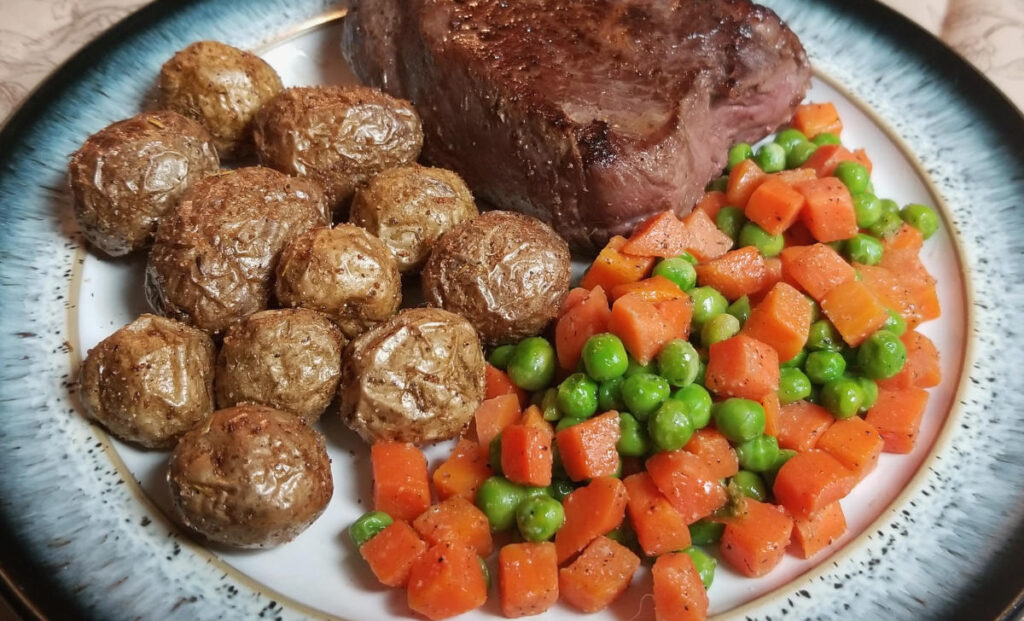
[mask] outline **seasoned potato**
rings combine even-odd
[[[69,179],[76,218],[84,236],[92,245],[111,256],[121,256],[148,245],[161,217],[176,207],[183,193],[198,180],[218,170],[219,162],[212,136],[196,122],[170,111],[142,114],[113,124],[89,137],[69,161]]]
[[[460,314],[470,321],[486,344],[512,343],[541,332],[554,317],[568,290],[570,275],[570,254],[566,242],[546,224],[534,218],[513,212],[491,211],[453,229],[438,240],[422,272],[422,288],[428,304]]]
[[[419,271],[438,238],[452,228],[479,215],[471,193],[462,178],[450,170],[413,165],[386,170],[372,178],[367,186],[357,190],[351,205],[350,222],[364,228],[382,240],[395,257],[401,272],[405,273]]]
[[[328,455],[322,435],[293,414],[260,405],[247,404],[216,411],[203,423],[184,435],[173,451],[167,476],[174,512],[181,522],[213,541],[241,548],[270,547],[293,539],[321,515],[333,494],[333,482]]]
[[[87,415],[103,425],[118,438],[150,448],[169,448],[187,431],[213,412],[214,344],[206,333],[171,319],[145,314],[105,339],[89,352],[79,371],[79,395]]]
[[[162,66],[158,81],[159,98],[161,106],[196,120],[209,130],[222,157],[235,157],[252,153],[252,121],[258,110],[283,88],[280,78],[273,68],[256,55],[216,41],[198,41],[179,51]]]
[[[390,320],[367,331],[350,343],[344,356],[339,397],[342,420],[368,442],[389,440],[428,443],[455,437],[467,426],[484,395],[484,360],[480,342],[472,326],[462,317],[440,309],[417,308],[404,310]]]
[[[395,314],[401,302],[401,279],[394,257],[381,241],[360,228],[349,224],[340,224],[332,228],[317,228],[300,235],[285,248],[276,271],[275,293],[281,306],[304,307],[320,311],[331,317],[350,339]]]

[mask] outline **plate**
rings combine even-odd
[[[367,450],[329,413],[321,423],[332,455],[336,492],[325,515],[292,543],[270,551],[240,552],[200,546],[165,518],[164,454],[139,451],[113,440],[81,417],[69,389],[84,351],[144,310],[140,259],[108,260],[87,252],[77,236],[65,189],[66,159],[89,133],[138,111],[163,61],[192,40],[212,38],[259,51],[290,85],[351,81],[337,47],[345,6],[327,0],[209,0],[186,3],[156,2],[119,24],[72,59],[31,97],[0,134],[0,414],[0,508],[4,575],[19,585],[25,606],[43,616],[114,618],[294,618],[334,616],[351,620],[409,615],[400,592],[378,588],[342,532],[369,499]],[[874,181],[880,193],[900,201],[937,204],[946,218],[942,232],[926,244],[925,263],[938,278],[944,317],[923,327],[942,350],[944,383],[934,391],[918,445],[910,456],[885,455],[876,473],[843,502],[851,529],[840,542],[809,562],[790,557],[765,579],[742,579],[721,566],[710,594],[712,610],[730,617],[810,617],[929,618],[1010,614],[1008,607],[1024,581],[1017,560],[1024,549],[1024,446],[1021,430],[1024,380],[1012,363],[1020,359],[1022,302],[1024,212],[1016,207],[1024,193],[1024,153],[1015,141],[1024,135],[1024,119],[991,85],[928,35],[881,5],[805,0],[769,2],[801,37],[816,69],[812,99],[837,101],[846,126],[844,142],[867,148],[877,166]],[[648,586],[633,588],[604,618],[649,618],[652,612]],[[496,618],[496,597],[486,608],[465,618]],[[553,618],[576,616],[564,607],[548,613]]]

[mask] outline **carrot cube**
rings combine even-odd
[[[887,238],[882,239],[883,250],[888,251],[906,249],[912,249],[915,253],[919,252],[923,245],[924,238],[922,233],[914,227],[904,222],[898,231],[893,235]]]
[[[823,103],[810,103],[798,105],[791,125],[805,134],[808,138],[812,138],[822,133],[832,133],[836,135],[840,134],[843,126],[834,104],[830,102]]]
[[[583,277],[580,286],[586,289],[592,289],[598,286],[602,287],[605,291],[609,291],[616,285],[628,282],[634,282],[642,279],[649,273],[655,261],[654,257],[634,256],[623,253],[621,249],[627,242],[626,238],[619,236],[614,236],[599,254]]]
[[[709,218],[713,221],[716,217],[721,208],[728,205],[728,199],[724,192],[718,190],[706,192],[703,196],[695,205],[694,210],[700,210],[705,212]]]
[[[407,603],[413,611],[433,620],[443,619],[467,612],[483,605],[487,596],[487,587],[483,571],[475,551],[470,547],[460,543],[444,542],[431,547],[416,560],[411,569],[407,586]]]
[[[794,282],[819,303],[835,286],[856,280],[856,271],[832,248],[820,243],[809,246],[795,246],[784,249],[781,256],[784,279],[788,282]]]
[[[799,183],[794,188],[804,196],[806,202],[801,212],[801,219],[818,242],[828,242],[847,239],[857,234],[858,230],[852,198],[847,188],[838,178],[826,177],[820,179]]]
[[[817,443],[817,448],[828,453],[854,474],[858,482],[876,467],[884,443],[880,434],[872,425],[861,418],[856,416],[851,418],[837,421],[822,434]]]
[[[795,519],[792,537],[794,553],[800,558],[806,559],[813,556],[836,541],[846,530],[846,524],[845,517],[839,502],[834,502],[805,519]]]
[[[575,369],[580,360],[583,346],[591,336],[607,331],[611,314],[605,288],[597,284],[575,304],[568,309],[558,320],[555,327],[555,347],[560,367],[566,370]]]
[[[692,313],[692,305],[688,297],[684,300],[668,300],[656,304],[649,302],[635,292],[619,297],[613,304],[607,330],[620,338],[629,354],[644,364],[656,357],[665,343],[678,336],[672,336],[689,323],[689,317]],[[671,314],[666,313],[666,309],[670,310]]]
[[[826,452],[817,450],[799,453],[788,460],[779,470],[774,483],[773,490],[776,500],[795,518],[805,519],[830,504],[846,496],[855,484],[855,476],[838,461]]]
[[[506,427],[502,433],[501,450],[501,458],[502,470],[506,478],[516,483],[537,487],[544,487],[551,484],[553,457],[551,448],[552,436],[544,429],[517,424]]]
[[[460,496],[453,496],[423,512],[412,524],[415,529],[430,546],[445,542],[459,542],[473,548],[479,555],[487,557],[492,550],[492,539],[488,520],[485,514],[470,501]]]
[[[822,145],[810,156],[802,166],[802,168],[814,171],[817,177],[822,178],[832,175],[838,164],[844,161],[858,161],[857,157],[847,149],[839,145]]]
[[[777,438],[780,430],[781,404],[777,393],[769,393],[760,401],[765,414],[765,435],[769,435]]]
[[[935,345],[928,337],[914,330],[908,330],[900,339],[905,345],[907,352],[907,360],[902,370],[896,375],[890,378],[878,381],[879,388],[898,389],[914,387],[921,388],[930,388],[938,385],[941,380],[941,370],[939,353]]]
[[[396,587],[405,586],[412,566],[428,547],[412,527],[406,521],[396,520],[361,546],[359,552],[379,581],[386,586]]]
[[[529,399],[528,393],[514,384],[505,372],[488,363],[485,365],[485,398],[488,399],[503,395],[515,395],[518,400],[520,408],[524,407]]]
[[[727,253],[720,257],[697,265],[696,269],[699,285],[714,287],[729,300],[734,300],[744,295],[756,293],[761,287],[765,276],[766,266],[764,257],[755,247],[747,246]]]
[[[498,557],[498,580],[502,614],[509,619],[543,613],[556,603],[559,591],[558,567],[555,546],[550,542],[508,544],[502,547]]]
[[[745,216],[773,236],[780,234],[790,227],[798,218],[805,201],[804,196],[784,181],[776,177],[769,177],[756,188],[750,196],[745,208]]]
[[[487,459],[476,442],[467,438],[461,438],[447,460],[440,465],[434,472],[432,477],[435,490],[442,501],[453,496],[460,496],[472,500],[475,496],[477,490],[482,483],[493,474]]]
[[[779,507],[751,499],[745,499],[746,510],[742,516],[727,521],[720,542],[720,551],[724,559],[734,568],[742,574],[749,577],[763,576],[780,563],[789,544],[794,520]]]
[[[743,334],[712,344],[709,349],[709,358],[706,369],[706,387],[720,397],[739,397],[759,401],[768,393],[777,391],[779,384],[779,358],[777,352],[771,346]]]
[[[597,477],[613,475],[619,467],[619,459],[616,445],[620,437],[619,417],[616,412],[608,412],[562,430],[556,434],[556,440],[561,460],[567,475],[574,481],[580,481]]]
[[[627,510],[639,543],[648,556],[655,556],[684,549],[692,544],[687,523],[660,491],[647,473],[641,472],[625,478],[623,482],[627,490],[628,496]]]
[[[646,463],[648,474],[655,485],[681,515],[687,524],[691,524],[724,506],[727,500],[726,490],[710,467],[698,456],[684,450],[658,453],[649,458]]]
[[[767,344],[776,350],[779,360],[784,361],[792,359],[802,350],[807,339],[812,317],[812,309],[806,298],[793,287],[785,283],[778,283],[768,293],[760,303],[755,306],[743,327],[741,333]]]
[[[885,324],[889,317],[887,309],[863,282],[854,281],[835,286],[821,301],[821,308],[843,338],[846,343],[853,347],[857,346]]]
[[[649,218],[638,226],[620,251],[631,256],[657,257],[671,257],[681,255],[686,249],[685,245],[687,237],[686,227],[677,217],[673,211],[667,210]]]
[[[682,298],[657,302],[654,305],[661,319],[662,335],[662,340],[666,343],[676,339],[685,339],[689,337],[693,311],[693,303],[688,295]]]
[[[876,404],[868,411],[865,420],[877,429],[884,441],[884,451],[891,453],[909,453],[914,447],[920,428],[920,424],[927,404],[928,396],[927,391],[917,388],[894,390],[881,388]]]
[[[565,524],[555,534],[555,545],[559,564],[563,563],[582,550],[594,539],[611,531],[618,527],[624,519],[628,496],[625,485],[618,479],[610,477],[597,477],[586,486],[577,489],[564,499]]]
[[[474,414],[474,422],[479,448],[484,455],[488,455],[491,442],[507,427],[519,421],[521,413],[518,398],[514,395],[501,395],[481,402]]]
[[[706,619],[709,606],[709,600],[699,574],[692,559],[688,554],[678,552],[660,556],[652,566],[653,592],[656,621],[702,621]]]
[[[835,418],[825,409],[813,403],[805,401],[797,401],[780,407],[779,428],[777,438],[780,448],[795,450],[802,452],[809,451],[815,447],[821,435],[835,423]]]
[[[718,229],[713,220],[702,210],[695,210],[683,218],[682,222],[686,227],[686,234],[685,249],[699,261],[707,261],[724,255],[733,245],[733,240]]]
[[[635,572],[640,564],[640,559],[626,547],[606,537],[597,537],[570,566],[561,569],[559,573],[559,588],[562,598],[570,605],[584,612],[595,612],[606,608],[627,589]]]
[[[412,521],[430,506],[430,490],[426,459],[421,451],[411,443],[391,442],[378,442],[371,447],[371,456],[373,479],[374,509],[386,513],[396,520]]]
[[[710,476],[714,479],[722,479],[734,476],[739,469],[738,459],[736,453],[725,436],[715,429],[708,427],[695,431],[685,446],[682,449],[697,456],[708,468]]]
[[[767,177],[760,167],[750,158],[741,162],[731,170],[728,180],[726,193],[728,204],[744,209],[750,197],[757,188]]]
[[[544,420],[542,410],[536,405],[530,405],[523,413],[519,424],[542,431],[546,437],[553,440],[555,435],[553,427],[548,421]]]
[[[657,275],[632,283],[626,283],[616,286],[612,291],[612,300],[616,299],[630,293],[635,293],[647,301],[653,303],[669,300],[680,299],[688,297],[676,284],[664,276]]]

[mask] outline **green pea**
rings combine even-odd
[[[875,195],[868,192],[863,192],[852,196],[856,217],[857,226],[860,228],[867,228],[874,224],[882,216],[882,210],[881,201]]]
[[[647,424],[648,433],[655,452],[680,450],[692,437],[694,430],[694,425],[690,419],[685,406],[681,401],[670,399],[662,404],[650,417]]]
[[[508,362],[507,369],[510,378],[515,385],[528,391],[537,391],[545,388],[550,384],[554,377],[556,365],[555,350],[547,340],[541,337],[528,337],[516,345]]]
[[[615,334],[603,333],[592,336],[586,341],[582,350],[582,359],[588,375],[596,381],[604,381],[622,376],[628,368],[628,355],[622,342]]]
[[[788,128],[779,132],[776,136],[774,142],[782,147],[787,154],[791,151],[794,146],[807,141],[807,136],[799,130],[794,128]]]
[[[765,424],[765,414],[762,406],[755,401],[739,398],[729,398],[714,405],[712,409],[712,413],[717,429],[733,443],[741,443],[764,434]]]
[[[706,191],[720,191],[725,192],[727,188],[728,184],[728,176],[724,175],[715,178],[710,181],[706,187]]]
[[[710,393],[702,385],[695,383],[679,389],[672,394],[671,398],[684,404],[686,410],[695,429],[702,429],[710,423],[713,402]]]
[[[736,240],[743,225],[746,223],[747,219],[742,209],[732,206],[725,206],[721,208],[716,216],[715,221],[717,228],[730,238]]]
[[[695,286],[697,277],[693,262],[681,257],[670,257],[659,261],[655,266],[652,272],[652,275],[664,277],[671,281],[685,291]]]
[[[689,525],[691,540],[694,545],[710,545],[716,543],[720,540],[726,524],[720,522],[712,521],[706,519],[702,519]]]
[[[764,502],[768,496],[764,481],[758,473],[747,470],[739,470],[732,478],[730,482],[730,486],[734,486],[744,495],[760,502]]]
[[[822,386],[820,397],[823,407],[831,413],[837,419],[846,419],[854,416],[860,411],[864,397],[860,384],[856,379],[841,378],[828,382]]]
[[[728,306],[728,302],[724,296],[712,287],[703,286],[693,288],[687,291],[693,303],[693,310],[692,321],[696,327],[700,327],[713,317],[726,312]]]
[[[878,387],[876,382],[866,377],[858,377],[857,380],[860,386],[863,396],[863,400],[860,409],[861,412],[865,412],[876,404],[878,397]]]
[[[805,373],[801,369],[797,368],[788,367],[780,369],[780,374],[778,394],[780,403],[784,405],[798,401],[806,398],[810,395],[812,383]]]
[[[694,383],[702,385],[706,384],[706,375],[707,361],[702,357],[700,364],[697,376]]]
[[[564,524],[565,517],[564,510],[560,502],[549,496],[544,495],[528,499],[519,504],[516,511],[516,520],[519,531],[525,540],[531,542],[548,541]]]
[[[804,295],[804,298],[807,302],[811,309],[811,323],[818,321],[822,318],[822,312],[819,304],[812,298],[810,296]]]
[[[841,140],[836,134],[829,132],[823,132],[818,134],[811,139],[811,142],[818,146],[831,145],[841,145]]]
[[[497,368],[504,370],[506,369],[516,346],[509,344],[501,345],[493,349],[488,357],[488,362]]]
[[[737,457],[741,468],[755,472],[762,472],[771,468],[777,455],[779,448],[776,437],[766,435],[761,435],[745,441],[736,446]]]
[[[701,329],[701,342],[702,346],[707,347],[711,345],[728,339],[738,334],[741,328],[739,320],[731,314],[723,313],[712,318],[703,325]]]
[[[795,169],[800,167],[815,153],[819,146],[812,141],[794,144],[786,157],[786,167],[789,169]]]
[[[696,378],[699,368],[699,354],[692,344],[684,339],[676,339],[664,345],[657,358],[657,364],[658,375],[666,379],[670,385],[678,387],[685,386],[693,383]]]
[[[854,161],[841,161],[834,169],[833,176],[837,178],[844,183],[852,194],[856,194],[866,191],[870,176],[866,168],[858,162]]]
[[[877,238],[887,238],[892,236],[898,232],[902,225],[902,221],[899,215],[889,212],[884,211],[878,220],[868,228],[868,232]]]
[[[710,588],[713,582],[717,563],[716,559],[705,552],[700,548],[692,545],[682,551],[690,557],[697,571],[706,590]]]
[[[542,496],[552,497],[550,486],[539,487],[529,486],[523,486],[523,500]]]
[[[640,421],[645,421],[670,395],[670,384],[665,378],[649,373],[642,373],[627,378],[622,387],[622,396],[628,410]]]
[[[785,169],[786,159],[786,151],[781,145],[774,143],[768,143],[759,147],[754,157],[755,162],[765,173],[772,173],[781,171]]]
[[[727,169],[730,170],[745,160],[751,158],[753,154],[753,150],[750,144],[744,142],[740,142],[732,146],[728,152]]]
[[[938,216],[934,210],[924,205],[918,204],[908,204],[900,211],[900,217],[911,226],[920,231],[925,239],[930,238],[939,228],[940,224]]]
[[[476,506],[481,509],[488,519],[492,532],[502,532],[508,530],[516,522],[516,510],[525,497],[525,489],[501,476],[492,476],[482,483],[476,494]]]
[[[488,462],[492,470],[496,474],[503,474],[502,463],[502,449],[501,432],[491,440],[488,449]]]
[[[642,373],[657,373],[657,367],[656,360],[652,360],[642,364],[631,357],[629,357],[627,370],[623,377],[627,378]]]
[[[485,587],[486,591],[490,591],[492,584],[492,580],[491,576],[490,571],[484,558],[478,555],[478,563],[482,571],[485,583]]]
[[[871,379],[886,379],[898,374],[906,362],[907,354],[905,346],[894,333],[884,330],[879,330],[870,336],[860,345],[857,357],[858,365],[865,376]]]
[[[780,449],[776,458],[770,469],[762,473],[762,475],[769,488],[774,487],[774,482],[780,468],[790,459],[797,454],[797,451],[790,449]]]
[[[845,253],[850,262],[858,263],[866,265],[876,265],[881,261],[884,250],[883,244],[876,238],[872,236],[864,234],[858,234],[846,241],[845,248]]]
[[[795,368],[802,369],[808,354],[807,349],[802,349],[794,357],[779,364],[781,368]]]
[[[598,388],[598,405],[600,411],[605,412],[613,410],[618,411],[625,410],[625,405],[621,396],[621,390],[625,377],[618,377],[601,383]]]
[[[561,417],[561,413],[558,408],[557,401],[557,388],[548,388],[542,393],[537,393],[542,395],[539,404],[544,420],[551,422],[557,421]]]
[[[575,490],[575,487],[569,479],[565,478],[553,478],[552,482],[549,488],[551,496],[558,502],[564,502],[565,498]]]
[[[882,328],[891,332],[901,338],[905,333],[908,327],[906,322],[903,317],[892,309],[887,309],[889,317],[883,325]]]
[[[697,258],[687,251],[683,251],[678,257],[692,264],[693,265],[697,265],[699,262]]]
[[[646,429],[631,414],[623,412],[619,414],[620,436],[616,446],[618,452],[621,456],[632,457],[643,457],[650,453],[650,441]]]
[[[581,423],[586,421],[586,418],[565,416],[561,418],[558,422],[556,426],[556,432],[561,431],[565,429]]]
[[[350,538],[356,547],[359,548],[364,544],[393,523],[393,519],[386,513],[379,511],[372,511],[363,514],[349,527],[348,532]]]
[[[751,313],[751,304],[748,296],[744,295],[734,301],[727,307],[726,312],[734,317],[739,321],[741,325],[745,324]]]
[[[830,351],[838,351],[842,346],[843,342],[841,337],[833,325],[826,319],[821,319],[812,323],[809,329],[806,347],[811,350],[817,351],[821,350]]]
[[[821,385],[841,377],[846,368],[846,362],[842,354],[836,351],[822,350],[811,352],[808,356],[804,366],[804,370],[807,376],[813,383]]]
[[[564,417],[586,418],[596,413],[598,406],[598,400],[597,396],[598,388],[596,382],[583,373],[574,373],[567,378],[558,386],[557,397],[557,407]]]
[[[898,216],[900,212],[900,208],[897,202],[891,199],[880,199],[880,204],[882,213],[889,213],[894,214]]]
[[[738,245],[742,247],[749,246],[754,246],[764,257],[774,257],[780,254],[784,246],[785,242],[783,235],[779,234],[775,235],[770,234],[757,224],[752,222],[748,222],[741,227],[738,239]]]

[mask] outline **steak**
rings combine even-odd
[[[790,119],[809,83],[810,68],[799,39],[771,10],[746,0],[360,0],[346,24],[343,43],[346,57],[361,80],[414,103],[424,123],[424,156],[433,165],[453,169],[463,176],[478,198],[499,208],[519,211],[549,222],[577,251],[593,251],[615,234],[625,234],[649,215],[671,208],[681,215],[690,211],[708,183],[724,167],[728,146],[738,141],[756,141]]]

